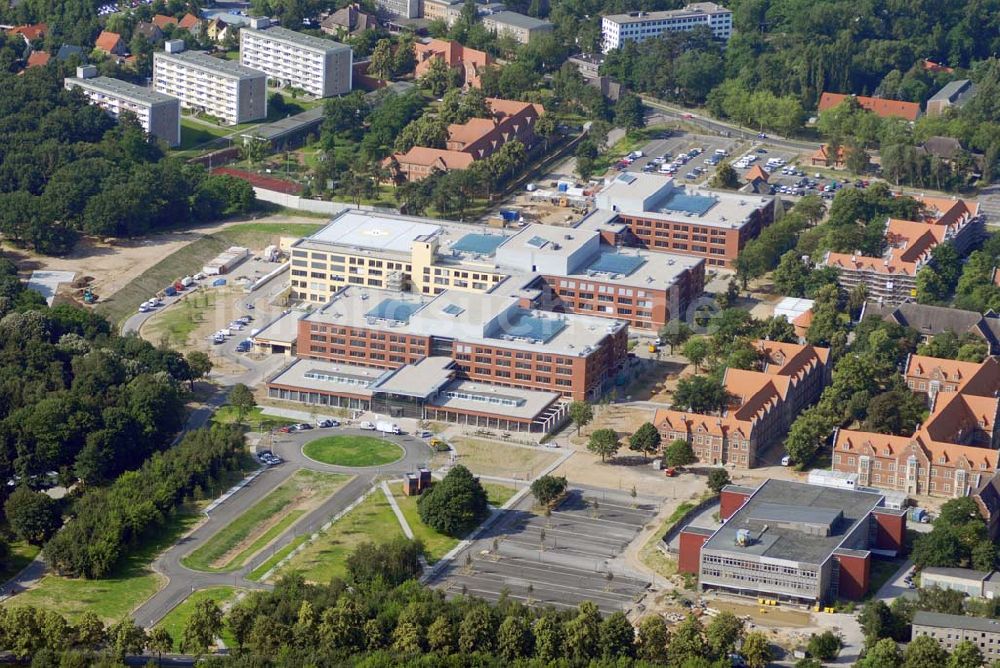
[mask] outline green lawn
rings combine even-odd
[[[144,335],[153,342],[164,343],[171,348],[184,348],[193,332],[210,314],[214,315],[214,310],[219,297],[219,289],[199,291],[160,311],[151,317],[144,326]]]
[[[303,534],[292,539],[287,545],[276,551],[268,558],[246,576],[246,579],[253,581],[258,581],[279,562],[287,556],[307,539],[309,535]]]
[[[252,431],[264,431],[298,423],[298,421],[282,417],[263,414],[261,407],[256,407],[243,416],[242,422]],[[227,404],[217,409],[213,416],[211,421],[218,424],[231,424],[237,421],[238,414],[236,408]]]
[[[0,568],[0,583],[4,582],[17,574],[33,561],[40,551],[40,547],[32,545],[24,541],[18,540],[13,542],[9,545],[10,553],[10,558],[4,562]]]
[[[157,554],[171,545],[201,519],[201,515],[193,511],[175,516],[166,526],[154,530],[139,549],[130,554],[110,577],[99,580],[74,579],[48,574],[33,588],[6,600],[3,604],[8,606],[27,605],[52,610],[65,616],[72,624],[85,612],[92,611],[107,623],[117,622],[158,591],[163,585],[163,578],[150,570],[148,566]]]
[[[482,485],[487,493],[490,504],[496,507],[500,507],[516,494],[517,489],[500,483],[484,482]]]
[[[306,512],[301,506],[311,499],[325,499],[349,480],[349,476],[304,470],[296,473],[232,522],[218,531],[208,541],[181,559],[184,565],[195,570],[215,572],[235,570],[244,564],[247,559],[271,542]],[[260,531],[263,523],[276,518],[275,523]],[[243,545],[242,549],[234,555],[232,551]]]
[[[216,233],[205,236],[178,250],[138,276],[116,293],[102,299],[95,309],[114,323],[119,323],[134,312],[142,302],[154,295],[179,277],[197,272],[207,261],[233,245],[247,246],[251,248],[263,248],[279,236],[306,236],[321,228],[323,224],[272,223],[262,222],[235,225]]]
[[[327,464],[354,467],[380,466],[400,459],[403,454],[402,448],[394,443],[380,438],[365,436],[341,436],[323,437],[310,442],[304,448],[304,454],[311,459]]]
[[[369,541],[384,541],[403,535],[400,525],[388,501],[381,490],[376,490],[350,512],[332,525],[329,529],[289,561],[282,570],[300,572],[307,581],[325,584],[335,577],[344,577],[346,573],[346,558],[359,544]]]
[[[435,563],[451,550],[460,540],[442,534],[424,524],[420,518],[417,503],[418,497],[402,495],[401,487],[398,483],[391,486],[395,499],[414,534],[415,538],[423,542],[425,550],[425,555],[429,563]]]
[[[181,143],[178,150],[188,150],[196,148],[206,143],[229,134],[230,130],[214,125],[206,125],[186,117],[182,116],[181,123]]]
[[[180,652],[184,631],[189,619],[194,613],[196,604],[202,600],[212,600],[221,606],[235,598],[237,591],[233,586],[221,586],[196,591],[174,608],[157,624],[155,628],[165,628],[170,634],[174,641],[174,650]],[[221,636],[228,647],[235,647],[235,640],[225,626]]]

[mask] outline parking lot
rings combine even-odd
[[[838,189],[842,187],[854,187],[856,181],[831,179],[812,168],[807,158],[793,150],[776,148],[763,142],[754,142],[754,145],[738,154],[731,156],[733,166],[740,175],[742,181],[747,172],[755,166],[759,166],[769,173],[768,183],[773,189],[772,194],[776,194],[796,197],[811,194],[817,194],[826,199],[832,199]]]
[[[722,156],[715,158],[717,151],[724,151],[730,155],[746,142],[722,137],[691,134],[686,133],[663,139],[654,140],[642,147],[643,157],[635,159],[632,163],[624,167],[627,171],[638,172],[648,171],[669,177],[669,174],[662,172],[659,160],[664,160],[663,164],[668,164],[677,160],[682,155],[688,155],[687,163],[676,165],[677,169],[673,176],[679,180],[691,183],[699,183],[708,179],[714,174],[714,160],[721,160]],[[693,157],[688,154],[695,150],[699,153]],[[694,178],[686,178],[691,173]]]
[[[638,497],[634,499],[627,493],[616,490],[603,490],[573,486],[565,499],[547,518],[531,510],[535,499],[529,495],[515,507],[509,510],[489,529],[461,553],[434,578],[433,584],[455,595],[463,592],[488,600],[496,600],[505,592],[509,598],[534,605],[573,608],[590,599],[605,613],[630,609],[647,589],[649,582],[632,571],[619,556],[647,522],[655,516],[660,499]]]

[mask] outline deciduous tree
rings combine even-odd
[[[619,441],[618,434],[612,429],[596,429],[591,435],[587,445],[587,449],[592,452],[601,456],[602,462],[606,461],[608,457],[613,457],[617,452],[621,445]]]

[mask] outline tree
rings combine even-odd
[[[627,131],[631,131],[645,126],[644,108],[641,99],[633,93],[625,92],[619,99],[615,107],[615,122]]]
[[[93,611],[86,611],[81,616],[75,627],[76,635],[76,644],[85,647],[96,647],[104,644],[107,639],[107,633],[104,624],[98,616]]]
[[[697,461],[695,454],[691,445],[686,439],[678,439],[673,441],[664,448],[664,463],[670,467],[681,467],[689,465]]]
[[[868,404],[868,414],[863,426],[864,430],[885,434],[910,435],[921,421],[925,407],[923,403],[916,394],[903,387],[899,387],[873,397]]]
[[[900,668],[903,664],[903,655],[895,641],[889,638],[883,638],[875,643],[865,654],[861,660],[856,663],[857,668]]]
[[[723,611],[712,619],[706,628],[705,633],[707,644],[712,656],[716,658],[727,658],[729,654],[735,651],[737,642],[742,639],[744,631],[744,625],[742,621],[729,611]]]
[[[208,355],[202,351],[189,351],[185,356],[190,372],[190,387],[193,392],[194,388],[194,382],[198,379],[207,377],[213,367],[212,363]]]
[[[533,630],[536,658],[547,663],[561,659],[564,655],[563,649],[565,634],[562,624],[558,617],[551,614],[545,614],[535,622]]]
[[[812,407],[801,413],[792,424],[785,442],[785,448],[789,456],[800,468],[805,466],[812,460],[816,453],[829,439],[831,433],[837,422],[835,418],[826,413],[817,406]]]
[[[565,628],[565,641],[566,655],[572,661],[583,664],[597,657],[600,653],[600,635],[601,617],[597,607],[592,601],[584,601],[579,606],[577,616],[566,623]]]
[[[865,638],[865,645],[870,648],[881,639],[886,638],[895,640],[908,637],[907,623],[899,618],[884,601],[873,601],[866,602],[858,616],[858,621]]]
[[[599,643],[604,658],[608,660],[617,660],[622,657],[631,658],[635,656],[635,630],[623,612],[617,611],[607,618],[601,623],[599,635],[600,639]]]
[[[715,173],[710,181],[710,186],[714,188],[733,190],[739,188],[740,184],[739,175],[729,161],[722,161],[717,165]]]
[[[732,483],[728,471],[723,468],[713,468],[709,473],[707,481],[708,488],[718,495],[724,487]]]
[[[621,445],[619,441],[618,434],[612,429],[605,428],[596,430],[591,434],[587,447],[588,450],[601,456],[602,462],[606,461],[608,457],[613,457],[617,452]]]
[[[834,660],[839,653],[843,645],[842,638],[831,630],[827,630],[819,634],[813,634],[810,638],[807,647],[809,653],[824,662],[829,662]]]
[[[668,642],[671,663],[682,666],[685,661],[705,656],[707,652],[707,647],[703,636],[704,630],[700,621],[691,614],[673,628]]]
[[[270,152],[270,144],[267,140],[257,137],[245,136],[242,143],[239,148],[241,158],[251,165],[257,164],[263,161]]]
[[[741,651],[746,661],[748,668],[765,668],[772,658],[772,655],[766,635],[758,631],[754,631],[746,635],[742,646]]]
[[[35,545],[43,545],[61,526],[61,515],[58,502],[42,492],[33,491],[22,485],[13,492],[4,504],[4,512],[12,529],[19,538]]]
[[[673,394],[673,403],[675,408],[700,413],[722,412],[727,406],[731,397],[721,380],[712,376],[688,376],[680,379]]]
[[[476,605],[467,611],[459,626],[459,651],[465,653],[481,652],[490,653],[494,648],[494,642],[497,630],[489,607],[485,605]]]
[[[666,623],[661,615],[652,615],[643,618],[639,625],[638,632],[638,658],[653,663],[665,663],[668,656],[667,652],[668,634]]]
[[[647,454],[655,453],[659,448],[661,441],[661,437],[657,428],[651,422],[644,422],[629,438],[629,450],[642,453],[644,460]]]
[[[681,354],[689,360],[695,367],[696,371],[698,371],[702,362],[709,356],[711,349],[709,340],[705,337],[700,336],[691,338],[684,343]]]
[[[579,437],[581,427],[585,426],[591,422],[594,416],[592,405],[584,401],[574,401],[569,404],[568,413],[570,419],[577,429],[577,434]]]
[[[380,80],[387,80],[393,71],[393,63],[392,44],[390,39],[385,38],[378,41],[370,57],[370,61],[368,69],[368,73],[372,76]]]
[[[379,543],[365,542],[360,545],[348,556],[346,564],[349,582],[357,586],[381,583],[391,586],[396,586],[416,577],[422,572],[421,558],[423,551],[422,542],[409,540],[403,536]],[[359,621],[348,614],[350,609],[339,612],[340,618],[339,633],[344,633]]]
[[[237,411],[237,422],[242,422],[243,418],[256,407],[256,402],[252,390],[247,386],[241,383],[237,383],[232,388],[229,395],[229,402]]]
[[[536,500],[540,504],[544,506],[550,506],[564,495],[567,487],[567,479],[564,477],[549,475],[544,475],[533,481],[530,489]]]
[[[980,668],[984,665],[985,661],[983,654],[977,644],[969,640],[963,640],[957,644],[951,653],[947,663],[947,668]]]
[[[912,640],[904,652],[903,668],[939,668],[948,662],[948,654],[940,645],[936,639],[926,635],[920,635]]]
[[[168,630],[161,626],[155,628],[149,632],[147,644],[147,648],[152,652],[157,653],[157,661],[158,665],[162,665],[162,654],[172,652],[174,641]]]
[[[432,651],[449,654],[454,651],[456,640],[451,621],[445,615],[439,615],[431,624],[427,629],[427,640],[428,648]]]
[[[660,339],[670,347],[670,354],[673,354],[675,347],[683,344],[692,336],[693,332],[687,324],[675,318],[662,327],[658,333]]]
[[[126,617],[108,630],[108,642],[116,657],[121,661],[128,655],[142,654],[147,640],[145,631],[134,623],[132,619]]]
[[[450,536],[460,537],[466,534],[484,519],[489,513],[486,493],[479,481],[465,466],[457,465],[450,470],[443,479],[421,495],[418,501],[418,509],[422,521],[433,529]]]
[[[206,653],[223,628],[222,612],[217,603],[211,599],[200,599],[195,604],[195,609],[185,626],[181,646],[184,652],[200,655]]]
[[[501,659],[508,664],[512,664],[521,659],[532,656],[533,639],[531,627],[527,619],[519,616],[507,616],[499,627],[497,641],[497,652]]]

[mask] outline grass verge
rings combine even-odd
[[[296,420],[264,414],[261,407],[255,407],[243,416],[242,423],[252,430],[264,431],[298,423]],[[236,408],[227,404],[219,408],[212,416],[211,422],[219,424],[231,424],[237,422],[238,413]]]
[[[263,548],[304,513],[301,507],[311,499],[327,497],[349,480],[349,476],[300,470],[229,524],[219,530],[207,541],[182,559],[183,565],[195,570],[213,572],[230,571],[238,568],[255,553]],[[285,513],[289,515],[301,510],[291,521],[284,515],[273,525],[263,530],[257,537],[253,535],[266,522]],[[252,542],[233,556],[226,558],[229,553],[251,538]]]
[[[486,482],[481,484],[487,493],[490,504],[496,507],[500,507],[516,494],[518,490],[510,486],[498,483]]]
[[[641,547],[638,555],[641,562],[655,572],[664,577],[669,577],[677,574],[677,561],[669,557],[658,548],[661,538],[683,518],[686,513],[696,506],[696,501],[685,501],[678,506],[657,530],[650,535],[646,543]]]
[[[390,441],[375,437],[338,435],[319,438],[306,444],[303,451],[306,456],[316,461],[333,465],[352,467],[364,467],[379,466],[399,460],[404,454],[400,446]]]
[[[196,591],[174,608],[157,624],[155,628],[164,628],[169,632],[174,642],[174,651],[180,652],[184,631],[196,608],[198,602],[204,600],[212,600],[221,606],[236,597],[238,591],[232,586],[221,586]],[[228,647],[235,646],[235,641],[228,629],[224,627],[221,636]]]
[[[117,622],[158,591],[164,583],[163,578],[150,569],[149,565],[156,555],[174,543],[200,520],[200,515],[190,510],[174,517],[164,526],[158,528],[143,540],[141,549],[133,551],[109,577],[101,580],[89,580],[47,575],[34,587],[5,601],[2,605],[13,606],[22,605],[48,609],[63,614],[72,624],[86,611],[94,612],[106,623]]]
[[[404,534],[388,501],[381,490],[376,490],[360,504],[334,524],[287,563],[282,571],[298,571],[307,581],[325,584],[335,577],[344,577],[346,573],[346,557],[360,544],[367,541],[385,541]]]
[[[286,545],[275,552],[259,566],[246,575],[246,579],[257,582],[278,563],[288,555],[308,538],[308,534],[303,534],[296,537]]]
[[[218,290],[211,289],[192,293],[177,303],[173,304],[152,316],[144,326],[144,334],[149,340],[159,342],[173,348],[181,348],[185,347],[191,335],[204,320],[210,310],[214,311],[218,297]]]
[[[432,564],[439,560],[459,543],[459,539],[442,534],[423,523],[419,515],[417,504],[418,497],[403,495],[399,484],[395,484],[390,487],[395,499],[408,523],[416,539],[420,540],[424,544],[426,560]]]
[[[0,568],[0,583],[5,582],[16,575],[33,561],[40,551],[40,547],[32,545],[24,541],[19,540],[12,542],[9,546],[10,553],[8,559],[4,562]]]

